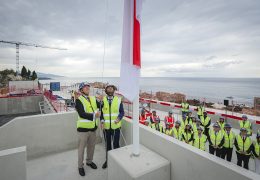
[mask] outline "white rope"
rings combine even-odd
[[[106,48],[107,30],[108,32],[108,0],[106,0],[106,4],[105,19],[105,35],[104,40],[103,51],[102,66],[102,85],[104,82],[104,66],[105,62]],[[103,89],[102,91],[102,96],[103,94]]]

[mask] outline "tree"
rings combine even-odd
[[[21,72],[21,76],[24,78],[28,77],[27,76],[27,68],[26,70],[25,66],[23,66]]]
[[[37,75],[35,71],[33,71],[32,74],[31,79],[33,80],[37,79]]]
[[[27,75],[27,79],[30,79],[31,73],[31,72],[28,68]]]

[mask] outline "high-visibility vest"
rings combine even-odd
[[[163,133],[163,126],[162,125],[158,123],[159,124],[153,123],[150,125],[151,128],[160,132]]]
[[[204,126],[204,127],[209,123],[210,119],[210,118],[208,115],[205,119],[204,116],[201,116],[200,118],[202,126]]]
[[[218,146],[221,142],[223,138],[223,134],[220,130],[217,134],[212,130],[210,130],[209,137],[210,135],[210,139],[212,143],[214,146]]]
[[[198,133],[197,127],[197,123],[195,122],[193,122],[191,126],[192,126],[193,133],[196,134]]]
[[[240,151],[244,152],[248,151],[252,143],[251,139],[250,137],[246,137],[245,141],[243,141],[243,139],[240,134],[236,136],[236,141],[237,139],[238,146],[240,150]],[[245,153],[249,155],[251,153]]]
[[[184,142],[190,140],[190,139],[192,135],[192,133],[190,132],[186,133],[188,132],[183,131],[182,133],[183,137],[182,138],[184,137],[185,138],[181,140],[184,141]],[[192,141],[190,141],[189,144],[192,145]]]
[[[193,146],[204,151],[205,151],[205,146],[207,139],[206,135],[202,134],[201,135],[200,137],[197,133],[194,138]]]
[[[173,136],[173,129],[165,129],[164,133],[167,134],[165,135]]]
[[[110,106],[109,103],[109,102],[106,96],[103,99],[103,106],[102,110],[104,119],[105,120],[104,124],[104,128],[107,129],[117,129],[121,127],[121,121],[120,121],[116,124],[114,121],[118,118],[120,105],[121,103],[121,98],[115,95],[112,101]]]
[[[217,121],[217,122],[219,125],[222,132],[223,133],[225,132],[224,125],[225,127],[225,122],[221,123],[219,122],[221,121]]]
[[[205,111],[205,107],[203,106],[198,106],[198,108],[197,106],[198,110],[197,114],[198,116],[202,116]]]
[[[144,116],[140,115],[139,118],[139,123],[144,124],[145,124],[145,122],[147,118],[147,116],[145,114]]]
[[[247,134],[250,135],[251,135],[252,131],[251,130],[251,122],[248,120],[246,120],[244,124],[244,121],[240,121],[239,125],[240,123],[240,130],[242,128],[246,128],[247,130]]]
[[[93,114],[98,110],[96,102],[96,98],[93,96],[89,96],[89,100],[88,100],[82,95],[77,99],[79,99],[83,106],[86,113],[93,113]],[[77,128],[81,128],[92,129],[98,126],[98,119],[89,120],[87,119],[81,118],[78,113]]]
[[[254,143],[254,147],[256,155],[259,156],[260,154],[260,141],[259,144],[256,140]]]
[[[182,128],[180,127],[177,129],[175,126],[173,129],[173,134],[176,139],[180,140],[182,139],[181,135],[182,137]]]
[[[151,115],[152,123],[155,123],[156,119],[159,119],[159,116],[157,115],[155,116]]]
[[[173,117],[165,116],[165,120],[166,122],[164,123],[168,123],[171,129],[174,125],[174,118]]]
[[[225,130],[224,135],[224,145],[222,145],[226,148],[233,148],[235,137],[235,133],[232,131],[230,131],[229,135]]]
[[[181,103],[182,111],[183,112],[188,112],[189,110],[189,105],[186,101],[186,103]]]

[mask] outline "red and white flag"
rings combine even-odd
[[[128,100],[133,101],[139,94],[139,81],[141,65],[141,43],[140,38],[141,22],[141,18],[142,0],[124,0],[124,11],[123,28],[122,47],[121,56],[121,60],[120,81],[119,90]]]

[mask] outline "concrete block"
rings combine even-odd
[[[140,146],[140,156],[136,157],[132,155],[132,144],[115,150],[109,151],[108,156],[108,180],[123,180],[121,179],[128,180],[170,180],[170,162],[166,159],[156,153],[141,145]]]
[[[3,180],[26,180],[26,147],[24,146],[22,147],[16,148],[0,151],[0,179]]]

